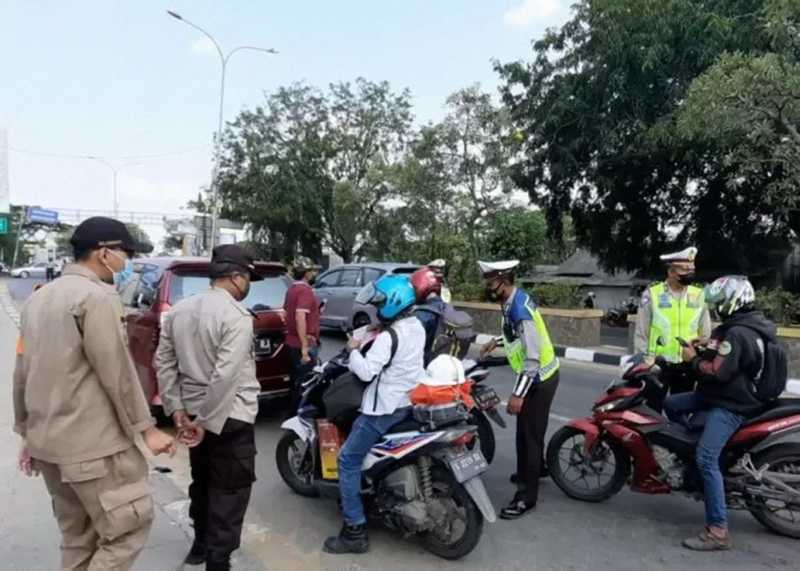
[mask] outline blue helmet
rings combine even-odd
[[[355,299],[358,303],[375,305],[380,321],[392,321],[415,305],[416,295],[408,276],[394,275],[389,275],[380,278],[376,281],[364,287]]]

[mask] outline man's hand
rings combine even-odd
[[[697,355],[697,351],[694,345],[689,344],[689,345],[682,347],[682,357],[684,362],[689,362],[693,360]]]
[[[181,409],[174,412],[172,416],[173,422],[176,428],[181,429],[190,422],[189,418],[185,410]]]
[[[498,344],[498,339],[494,338],[488,342],[481,347],[480,354],[480,359],[483,360],[491,353],[495,350]]]
[[[523,403],[523,398],[516,396],[511,396],[508,400],[507,409],[508,414],[514,416],[519,415],[522,409]]]
[[[158,455],[167,453],[173,457],[176,451],[175,441],[173,437],[154,427],[152,427],[143,432],[143,439],[146,445],[153,455]]]
[[[189,422],[183,427],[178,436],[180,442],[190,448],[198,446],[204,438],[205,434],[205,429],[196,422]]]
[[[309,350],[308,347],[304,347],[301,351],[301,363],[305,365],[309,364],[311,362],[311,358],[309,354]]]
[[[351,337],[348,340],[346,347],[348,352],[351,352],[357,350],[361,347],[361,342],[358,340]]]
[[[28,448],[25,442],[23,440],[18,457],[18,468],[23,474],[29,477],[34,475],[38,475],[39,471],[38,470],[34,471],[33,466],[33,462]]]

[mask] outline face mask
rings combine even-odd
[[[134,271],[134,266],[132,260],[122,256],[111,250],[109,250],[113,255],[124,260],[124,264],[122,270],[116,272],[107,264],[105,264],[107,269],[112,272],[112,279],[113,283],[117,288],[118,290],[122,289],[129,280],[133,277]]]
[[[493,301],[500,301],[500,293],[499,291],[501,286],[494,287],[490,284],[487,284],[485,288],[485,295],[488,300]]]
[[[688,286],[694,283],[695,277],[695,272],[684,274],[678,276],[678,280],[681,285]]]
[[[318,274],[314,273],[308,278],[308,284],[313,286],[316,281],[317,275]]]
[[[240,288],[236,281],[236,277],[230,277],[231,281],[236,289],[239,296],[238,301],[242,301],[246,299],[249,294],[250,288],[250,284],[248,280],[247,284],[244,289]]]

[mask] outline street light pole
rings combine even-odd
[[[219,56],[221,65],[221,78],[217,129],[214,139],[214,156],[211,185],[212,195],[212,224],[210,242],[210,251],[215,247],[218,228],[219,208],[219,184],[218,177],[220,164],[221,146],[221,137],[223,125],[226,71],[228,62],[232,55],[240,51],[246,50],[257,51],[272,54],[278,54],[277,50],[270,48],[263,48],[252,46],[237,46],[225,54],[217,41],[209,32],[173,11],[167,10],[168,15],[180,21],[197,30],[207,37],[213,44]]]
[[[118,219],[119,205],[117,182],[117,175],[118,171],[126,167],[139,165],[141,163],[132,163],[124,164],[118,167],[116,167],[103,158],[96,156],[87,156],[87,158],[97,161],[110,169],[113,174],[113,214],[115,219]]]

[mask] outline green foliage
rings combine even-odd
[[[766,314],[769,318],[782,325],[796,325],[800,324],[800,296],[791,293],[780,288],[764,289],[758,291],[756,297],[756,303],[758,308]]]
[[[533,297],[536,303],[543,307],[570,309],[581,308],[584,295],[581,291],[581,287],[561,284],[542,284],[529,288],[525,288]]]
[[[535,265],[561,263],[572,251],[565,256],[565,248],[549,237],[547,223],[543,212],[517,208],[500,211],[490,218],[485,241],[485,250],[488,258],[497,260],[506,259],[520,259],[519,274],[524,275],[532,270]]]
[[[485,287],[483,283],[469,282],[462,282],[451,287],[451,293],[454,301],[477,302],[485,302]]]
[[[788,198],[785,169],[762,165],[756,173],[743,171],[736,152],[753,132],[752,121],[741,126],[748,134],[725,128],[743,118],[748,122],[776,99],[759,100],[787,83],[770,61],[779,39],[796,55],[796,28],[784,22],[796,22],[798,0],[641,0],[633,6],[629,0],[581,0],[574,5],[573,19],[533,44],[533,61],[497,65],[503,84],[500,89],[518,134],[518,160],[513,166],[513,180],[545,211],[551,232],[558,236],[563,215],[572,214],[578,243],[600,257],[607,269],[658,269],[658,254],[692,243],[700,247],[700,265],[746,272],[759,268],[786,252]],[[774,160],[777,152],[784,167],[793,155],[775,146],[776,138],[756,133],[758,154],[750,153],[753,158]],[[737,51],[751,61],[750,71],[732,70],[729,55]],[[782,60],[796,62],[786,49],[780,48]],[[687,96],[692,99],[682,123],[680,118]],[[768,84],[753,86],[749,79],[768,78]],[[726,145],[712,131],[721,126]],[[763,201],[767,186],[776,191]],[[705,117],[697,126],[688,124]],[[735,113],[728,117],[725,105]]]

